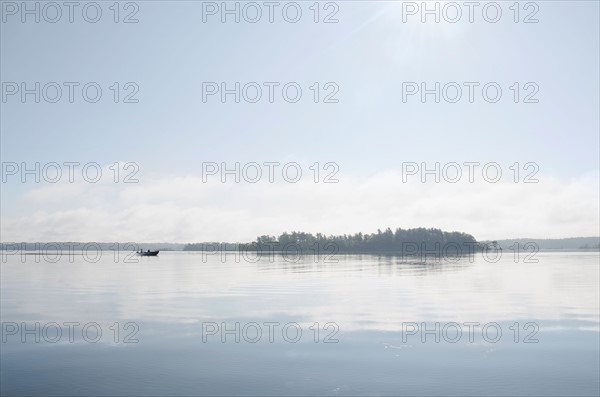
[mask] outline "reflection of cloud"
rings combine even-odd
[[[204,184],[198,176],[162,177],[139,184],[87,183],[46,185],[25,193],[23,204],[31,208],[30,216],[11,217],[8,208],[3,208],[2,240],[142,241],[186,242],[191,241],[249,241],[261,234],[276,234],[284,231],[299,230],[332,234],[372,232],[385,227],[438,227],[448,231],[458,230],[470,233],[479,239],[487,239],[524,236],[531,237],[555,237],[597,235],[599,211],[598,177],[594,176],[565,180],[542,178],[538,184],[469,182],[430,184],[415,182],[403,183],[400,173],[385,172],[366,177],[343,177],[338,184],[312,183],[310,176],[295,184],[261,182],[257,183],[222,184],[215,178]]]
[[[65,321],[96,322],[127,321],[201,327],[202,322],[241,321],[262,323],[266,321],[297,322],[306,330],[317,321],[322,327],[329,322],[337,323],[340,333],[356,331],[402,331],[402,323],[425,322],[430,326],[435,322],[521,323],[536,322],[540,328],[540,335],[567,330],[598,332],[598,253],[538,253],[539,264],[514,263],[512,256],[507,254],[497,263],[487,263],[479,259],[474,262],[457,265],[441,265],[426,271],[394,262],[378,261],[375,256],[347,257],[336,264],[307,263],[306,273],[290,272],[290,264],[277,259],[265,269],[261,263],[235,263],[231,257],[223,263],[219,255],[209,256],[205,264],[198,253],[165,253],[152,262],[145,260],[132,264],[114,263],[111,255],[103,256],[101,262],[90,264],[64,259],[56,264],[27,262],[28,278],[19,276],[23,265],[13,256],[14,263],[2,264],[3,301],[12,302],[2,307],[6,321]],[[18,299],[22,291],[28,291],[28,299]],[[524,336],[532,330],[523,330]]]

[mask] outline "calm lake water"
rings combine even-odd
[[[5,257],[1,267],[1,395],[429,395],[600,395],[599,253],[537,253],[538,263],[523,263],[524,255],[515,263],[512,253],[505,253],[496,264],[477,257],[456,262],[407,263],[396,256],[338,256],[326,263],[323,257],[306,257],[296,261],[279,256],[253,261],[199,253],[163,252],[156,258],[133,258],[138,263],[123,263],[125,258],[106,253],[94,264],[80,256],[63,256],[54,263],[28,255],[22,264],[20,255]]]

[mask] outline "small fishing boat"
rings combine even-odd
[[[159,252],[159,250],[153,251],[148,250],[146,251],[141,250],[136,252],[139,256],[157,256]]]

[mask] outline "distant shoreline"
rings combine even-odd
[[[374,255],[397,256],[405,256],[410,255],[413,253],[400,251],[370,251],[366,252],[352,251],[340,251],[336,252],[321,252],[316,255]],[[78,248],[70,250],[48,249],[33,249],[25,250],[13,253],[15,255],[19,254],[24,255],[39,255],[39,252],[59,252],[74,255],[83,255],[84,249]],[[240,253],[238,252],[250,253],[257,252],[250,250],[241,250],[229,249],[217,251],[201,250],[165,249],[157,248],[162,252],[208,253]],[[600,248],[541,248],[536,252],[600,252]],[[283,255],[290,255],[290,252],[273,250],[275,251],[267,251],[272,254]],[[136,250],[103,249],[104,251],[127,252],[136,252]],[[0,247],[0,251],[15,251],[7,247]],[[314,255],[313,251],[306,253],[301,253],[301,256]],[[148,246],[155,246],[159,247],[159,245],[145,244]],[[504,251],[510,251],[509,249],[503,248]],[[468,256],[468,253],[463,254]],[[9,252],[7,255],[11,255]]]
[[[257,250],[257,242],[247,243],[207,242],[199,243],[154,243],[78,242],[0,242],[0,251],[29,252],[46,251],[80,252],[88,250],[100,249],[104,251],[136,251],[140,249],[157,249],[164,252],[208,252],[212,251],[227,252],[246,251],[250,253]],[[569,237],[558,239],[529,239],[525,238],[466,242],[477,249],[487,246],[495,246],[508,251],[516,249],[514,243],[519,243],[519,249],[530,249],[534,248],[539,252],[595,252],[600,251],[600,237]],[[327,248],[328,244],[337,244],[335,240],[331,240],[327,238],[312,244],[290,242],[279,246],[289,246],[288,254],[294,250],[293,246],[297,245],[309,254],[314,254],[316,246],[319,255],[405,255],[414,251],[414,247],[408,250],[383,248],[379,249],[363,249],[353,250],[345,249],[340,243],[336,249]],[[262,250],[280,254],[286,251],[265,245]],[[427,247],[432,247],[436,244],[444,245],[444,243],[435,242],[427,242]],[[410,241],[405,241],[400,244],[419,244]],[[276,240],[271,243],[277,245]],[[445,243],[452,245],[452,241]],[[414,239],[419,243],[424,242]]]

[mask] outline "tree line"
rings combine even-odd
[[[277,236],[264,235],[258,236],[254,242],[244,243],[196,243],[184,245],[184,251],[213,251],[218,244],[219,250],[257,250],[282,251],[294,247],[305,252],[352,253],[370,253],[397,252],[433,250],[455,245],[464,249],[470,246],[474,248],[479,244],[472,235],[461,232],[447,232],[434,228],[420,228],[406,229],[398,228],[394,230],[388,228],[383,231],[379,229],[376,233],[366,234],[361,233],[338,235],[325,235],[321,233],[314,234],[303,232],[285,232]]]

